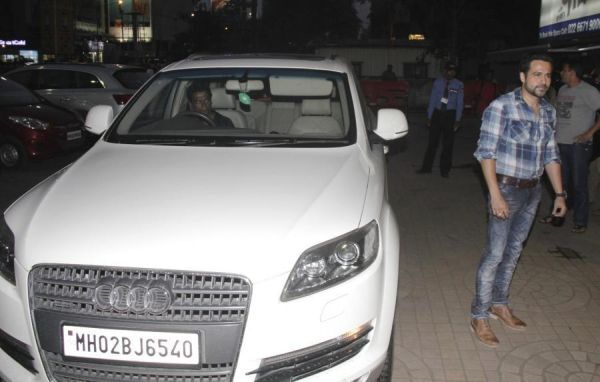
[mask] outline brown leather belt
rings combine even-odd
[[[513,186],[517,188],[532,188],[536,186],[539,182],[539,178],[527,179],[522,179],[504,175],[502,174],[497,174],[496,176],[499,183],[503,183],[504,184]]]

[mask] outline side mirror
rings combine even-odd
[[[110,125],[113,119],[114,115],[113,109],[111,106],[103,105],[98,105],[93,107],[88,111],[85,122],[85,126],[86,130],[96,135],[100,135],[106,131]]]
[[[408,132],[408,122],[403,112],[397,109],[379,109],[377,117],[377,127],[373,132],[385,141],[389,141],[404,137]]]

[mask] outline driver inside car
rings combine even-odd
[[[200,113],[208,117],[212,122],[213,120],[215,126],[226,128],[234,128],[233,122],[228,118],[220,114],[212,109],[212,94],[209,86],[201,83],[192,83],[187,90],[187,95],[190,112]]]

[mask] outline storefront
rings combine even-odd
[[[39,51],[28,45],[28,41],[24,39],[6,39],[0,38],[0,74],[26,63],[39,63]]]
[[[491,52],[486,56],[498,82],[519,85],[517,65],[523,55],[533,53],[546,53],[553,57],[559,66],[561,61],[567,57],[579,59],[584,65],[585,70],[588,74],[596,68],[600,68],[600,0],[541,0],[538,45],[493,52]]]
[[[36,63],[39,61],[38,54],[39,56],[38,50],[33,49],[27,45],[27,41],[23,39],[6,40],[0,38],[0,60],[3,64],[17,62],[29,62]]]

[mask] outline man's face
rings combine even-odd
[[[565,83],[568,83],[574,73],[574,72],[570,66],[571,65],[565,64],[562,67],[561,72],[560,70],[561,81]]]
[[[456,74],[456,70],[454,69],[447,69],[446,72],[446,78],[451,79],[455,78]]]
[[[524,91],[536,97],[541,98],[545,95],[548,90],[551,83],[552,66],[549,62],[538,60],[533,60],[530,65],[529,71],[526,73],[520,73],[520,77]]]
[[[208,114],[211,110],[211,95],[207,92],[202,91],[198,92],[193,92],[190,100],[191,110],[197,112]]]

